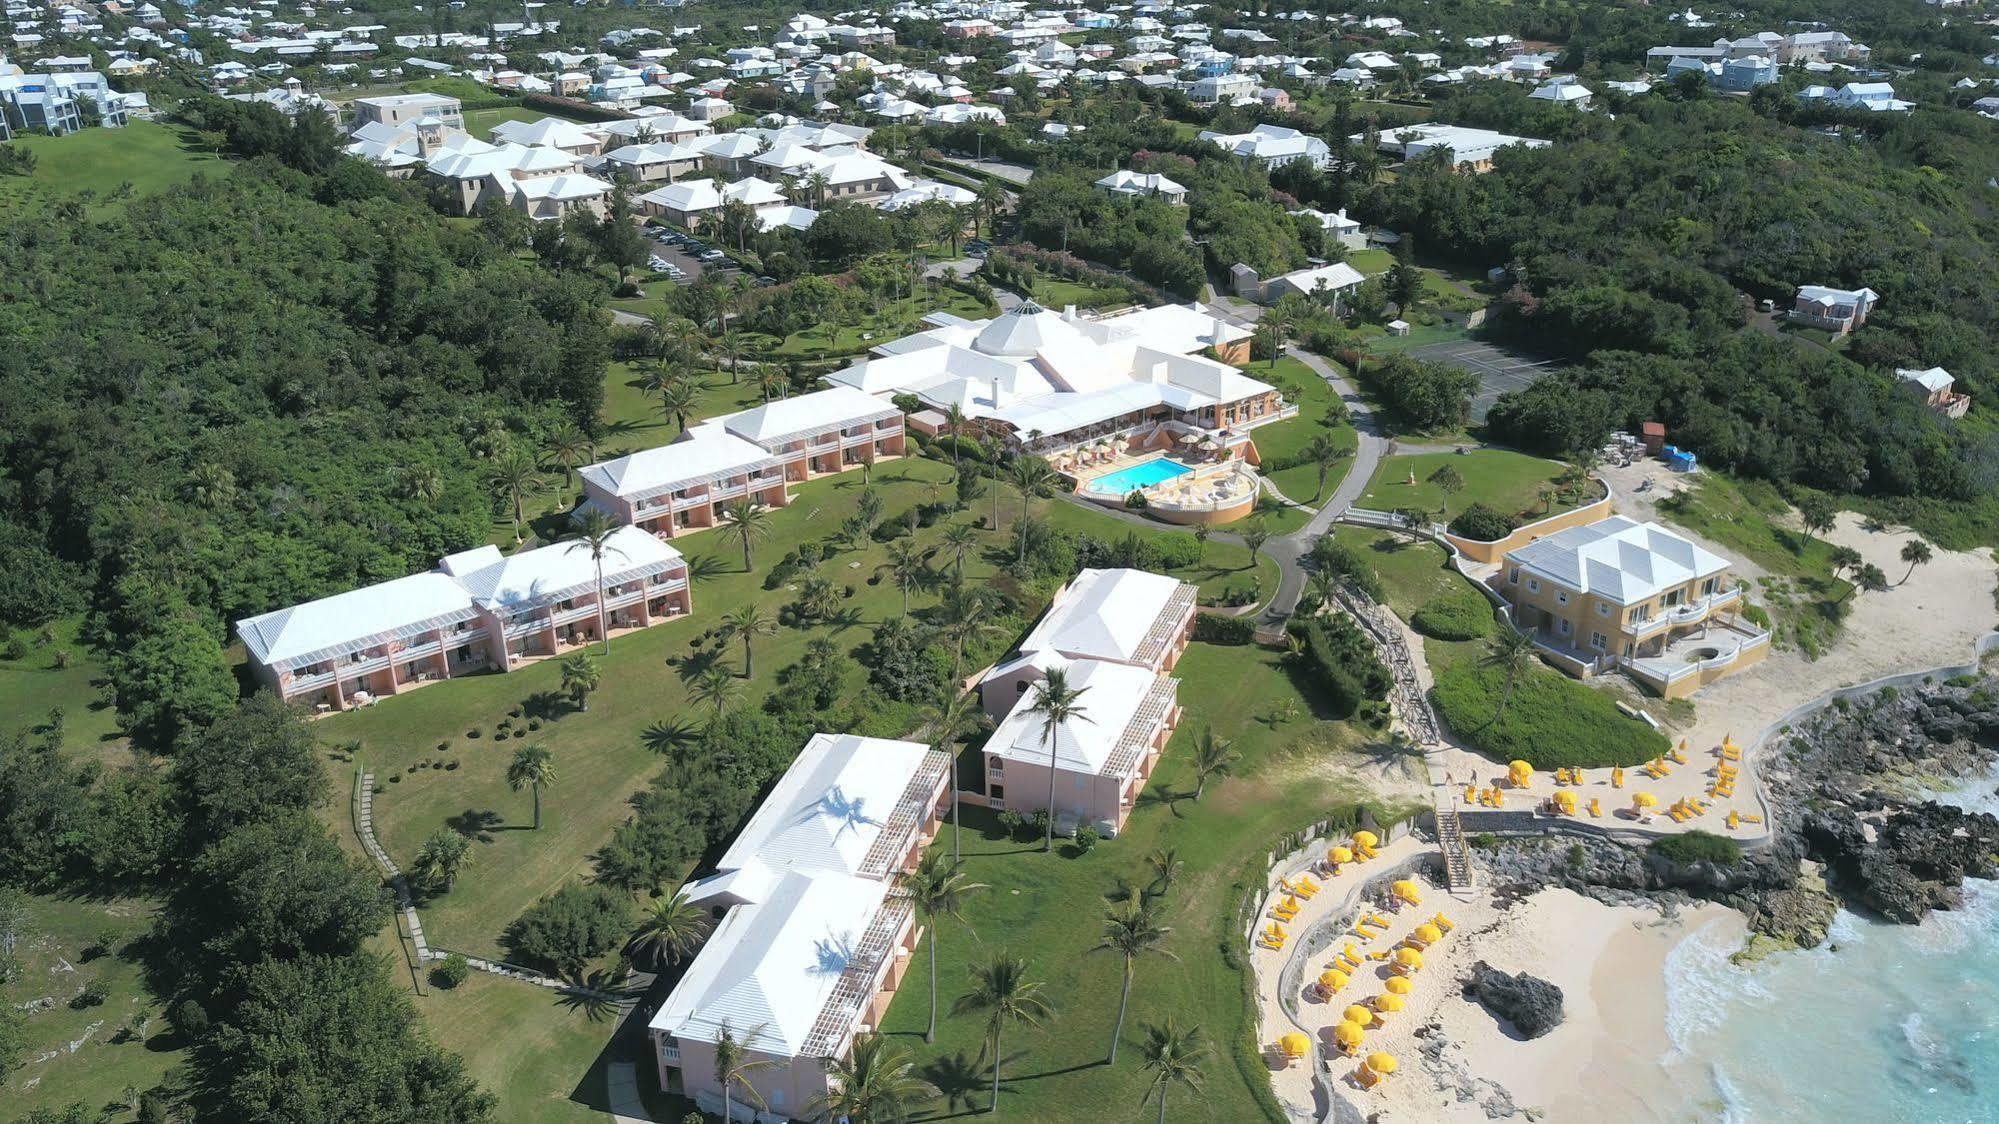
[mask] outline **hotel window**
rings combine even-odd
[[[1717,584],[1716,579],[1711,578],[1704,581],[1701,588],[1702,596],[1711,596],[1715,593]]]
[[[1607,639],[1602,633],[1592,631],[1590,641],[1590,646],[1599,651],[1605,650],[1607,646]]]
[[[1558,590],[1556,596],[1558,604],[1565,605],[1569,603],[1569,596],[1567,592]]]
[[[1538,579],[1529,578],[1528,585],[1529,592],[1539,592],[1540,588],[1540,583]]]
[[[1608,605],[1599,602],[1596,606],[1596,611],[1599,616],[1607,618],[1611,615]]]
[[[1510,584],[1519,585],[1519,577],[1520,573],[1517,567],[1510,569],[1509,578]]]
[[[1565,618],[1560,618],[1560,633],[1564,636],[1570,635],[1572,631],[1572,625],[1569,619]]]

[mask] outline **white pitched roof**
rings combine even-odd
[[[758,862],[774,870],[799,869],[853,875],[864,873],[863,863],[931,750],[923,743],[820,732],[810,740],[716,865],[719,871],[734,871]]]
[[[1062,724],[1055,732],[1055,757],[1058,768],[1089,774],[1101,774],[1122,741],[1124,731],[1161,675],[1148,668],[1088,659],[1072,661],[1066,668],[1068,686],[1081,692],[1078,703],[1083,713]],[[1044,717],[1032,710],[1042,694],[1043,680],[1030,684],[984,746],[984,752],[1008,760],[1045,765],[1050,757]]]
[[[1091,569],[1084,569],[1058,593],[1053,605],[1020,645],[1022,652],[1057,651],[1070,658],[1130,662],[1135,660],[1148,633],[1185,583],[1171,577],[1133,569]]]
[[[596,147],[599,143],[598,135],[574,122],[546,116],[536,121],[505,121],[494,126],[490,135],[497,140],[524,145],[536,145],[562,148],[581,147]]]
[[[1645,601],[1670,588],[1726,571],[1730,563],[1655,522],[1639,523],[1620,515],[1562,531],[1507,553],[1508,561],[1568,588],[1597,595],[1624,605]]]
[[[715,419],[732,434],[767,447],[771,443],[802,432],[899,416],[898,410],[872,395],[848,386],[836,386],[830,389],[775,401]]]
[[[777,465],[778,461],[766,449],[733,435],[713,420],[690,428],[675,442],[581,468],[580,476],[604,490],[627,500],[638,500],[721,475],[731,475]]]
[[[1950,389],[1954,384],[1954,377],[1941,367],[1933,367],[1926,369],[1897,369],[1895,373],[1899,379],[1919,384],[1931,392]]]
[[[265,664],[277,664],[337,649],[433,621],[470,619],[473,615],[472,599],[465,589],[441,572],[418,573],[238,621],[238,631],[251,655]]]
[[[597,570],[589,550],[571,542],[558,542],[493,560],[477,558],[478,551],[446,559],[445,568],[480,605],[498,611],[506,611],[547,602],[594,586]],[[645,531],[627,525],[616,530],[606,544],[603,576],[607,586],[640,572],[656,572],[682,557],[677,550]],[[475,564],[482,560],[486,563],[471,569],[458,559]]]

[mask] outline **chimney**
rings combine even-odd
[[[1227,322],[1219,314],[1213,318],[1212,329],[1212,345],[1218,350],[1224,345]]]
[[[1073,322],[1077,320],[1077,306],[1072,303],[1065,305],[1063,312],[1064,321]]]
[[[994,408],[998,408],[1001,404],[1000,399],[1000,380],[995,376],[989,383],[989,390],[991,403]]]

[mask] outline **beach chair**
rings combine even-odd
[[[1588,808],[1589,814],[1594,818],[1601,817],[1602,811],[1599,798],[1592,798],[1589,803]]]
[[[1733,762],[1741,760],[1741,754],[1739,749],[1724,746],[1719,752],[1721,757],[1725,760]]]
[[[1319,884],[1314,881],[1308,876],[1301,876],[1300,880],[1303,890],[1308,897],[1317,893],[1321,888]]]
[[[1447,916],[1440,911],[1434,915],[1431,921],[1441,930],[1447,933],[1452,931],[1455,927],[1454,923],[1449,920]]]
[[[1742,822],[1753,824],[1761,824],[1763,821],[1761,816],[1747,813],[1742,813],[1741,818]]]
[[[1668,755],[1673,762],[1680,764],[1687,764],[1687,759],[1684,750],[1679,748],[1674,748]]]
[[[1740,824],[1740,815],[1737,811],[1731,810],[1726,819],[1726,826],[1731,830],[1735,830],[1739,828]]]
[[[1675,823],[1684,823],[1689,817],[1680,807],[1674,806],[1668,810],[1668,815],[1672,818]]]
[[[1613,789],[1622,789],[1624,781],[1624,771],[1622,767],[1614,767],[1611,776],[1611,781]]]

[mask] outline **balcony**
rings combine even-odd
[[[285,686],[286,693],[295,694],[331,685],[338,674],[333,669],[309,675],[293,674]]]
[[[551,614],[550,622],[558,626],[586,619],[594,619],[598,612],[598,605],[594,602],[578,605],[566,610],[557,611]]]
[[[1742,594],[1739,589],[1728,589],[1700,599],[1670,608],[1656,616],[1633,625],[1630,630],[1634,640],[1646,639],[1666,629],[1689,626],[1700,622],[1717,610],[1739,602]]]
[[[548,628],[552,623],[547,615],[534,614],[509,623],[505,626],[503,634],[505,638],[511,639]]]
[[[341,678],[356,677],[386,668],[391,662],[388,654],[382,654],[355,661],[342,660],[336,663],[336,672]]]

